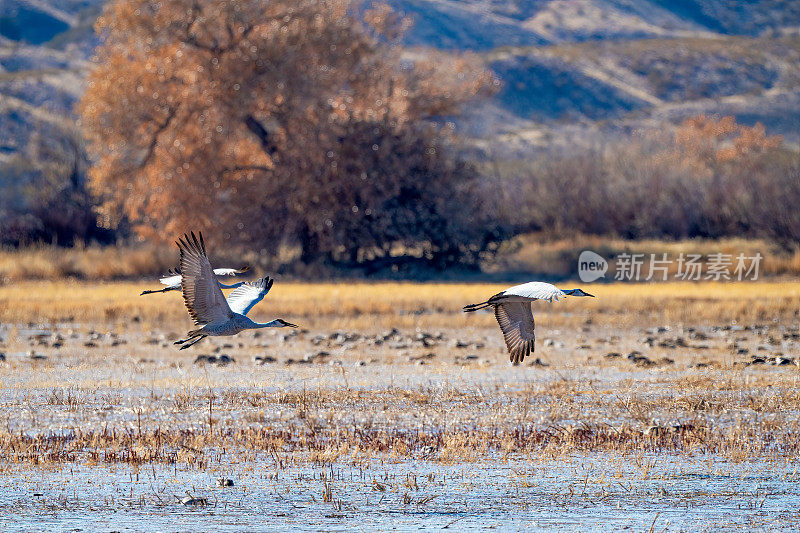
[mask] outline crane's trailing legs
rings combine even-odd
[[[178,291],[180,290],[180,286],[175,286],[177,287],[166,287],[162,289],[154,290],[146,290],[142,291],[140,295],[143,295],[156,293],[160,293],[172,291]]]
[[[190,331],[190,336],[185,339],[182,339],[174,342],[174,344],[183,344],[180,349],[182,350],[190,347],[207,337],[206,335],[199,334],[192,336]]]

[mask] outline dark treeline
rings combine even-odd
[[[630,238],[683,238],[760,237],[773,240],[788,248],[795,246],[800,240],[800,154],[784,147],[781,136],[768,136],[762,126],[747,127],[736,123],[733,117],[713,118],[701,116],[687,120],[675,130],[660,130],[619,140],[604,147],[575,154],[544,157],[533,163],[527,162],[504,175],[501,185],[509,196],[521,199],[508,221],[519,231],[574,232]]]
[[[90,192],[87,185],[89,163],[84,140],[76,127],[67,125],[42,124],[37,133],[32,136],[24,151],[15,154],[0,167],[0,244],[15,247],[41,243],[63,246],[71,246],[77,242],[90,242],[109,243],[115,238],[115,232],[98,227],[95,209],[98,201]]]

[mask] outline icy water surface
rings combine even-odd
[[[748,463],[732,464],[709,457],[640,456],[625,458],[594,454],[539,462],[519,460],[444,465],[426,461],[391,462],[374,459],[368,464],[289,467],[278,470],[269,461],[243,466],[224,462],[214,473],[163,467],[66,467],[59,469],[25,468],[0,476],[0,529],[7,531],[95,531],[193,531],[202,530],[229,531],[340,531],[472,529],[525,530],[537,529],[564,530],[701,531],[734,530],[795,530],[800,527],[798,471],[788,464]],[[184,505],[177,498],[188,494],[207,504]],[[216,480],[220,476],[232,479],[234,487],[218,487]]]

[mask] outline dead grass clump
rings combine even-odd
[[[698,419],[680,425],[665,427],[653,426],[643,431],[630,426],[611,427],[605,424],[555,425],[542,429],[527,427],[484,429],[435,429],[419,431],[353,428],[349,430],[318,428],[313,430],[295,425],[286,428],[254,427],[223,431],[154,429],[146,431],[110,429],[91,431],[74,430],[60,434],[32,435],[24,433],[0,432],[0,450],[9,463],[39,465],[49,463],[127,464],[138,465],[156,463],[181,464],[200,469],[207,468],[217,452],[273,455],[281,462],[309,462],[321,465],[368,456],[383,455],[396,458],[419,456],[447,463],[472,462],[496,453],[504,457],[514,456],[559,457],[565,454],[579,452],[623,455],[638,452],[652,454],[675,453],[714,454],[737,462],[768,455],[794,458],[800,451],[800,432],[788,430],[766,433],[758,427],[744,425],[712,428]]]

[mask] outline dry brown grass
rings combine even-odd
[[[384,455],[398,460],[414,457],[445,463],[481,460],[485,457],[558,457],[577,452],[623,455],[643,453],[713,454],[736,462],[765,457],[796,458],[800,453],[800,426],[792,413],[797,411],[797,375],[772,375],[749,383],[749,376],[740,372],[734,375],[728,391],[699,390],[695,385],[685,390],[668,381],[646,383],[667,396],[657,401],[644,386],[624,394],[610,387],[588,388],[576,381],[571,388],[535,387],[505,395],[458,394],[457,400],[438,390],[426,390],[430,401],[423,406],[407,402],[408,390],[398,389],[376,392],[325,390],[311,394],[309,398],[272,395],[240,391],[226,398],[213,397],[213,408],[204,414],[210,395],[200,390],[190,395],[179,414],[191,417],[191,423],[178,428],[158,420],[157,412],[164,408],[164,399],[153,398],[135,411],[137,416],[131,423],[64,428],[57,433],[0,429],[0,451],[8,464],[84,463],[89,464],[181,464],[205,470],[221,450],[235,451],[245,461],[271,456],[283,466],[299,463],[359,462]],[[91,395],[81,391],[65,400],[63,391],[53,389],[54,406],[62,406],[76,412],[77,419],[94,418]],[[297,410],[290,420],[283,422],[273,414],[259,420],[237,421],[238,415],[256,404],[263,410],[292,404]],[[390,422],[400,411],[422,416],[431,410],[450,414],[420,428]],[[520,407],[523,400],[549,415],[543,420],[531,420]],[[587,410],[585,395],[594,389],[593,409]],[[657,422],[666,412],[672,413],[678,422]],[[762,387],[768,381],[778,394],[773,396]],[[731,421],[720,415],[727,413],[737,414]]]
[[[111,280],[138,277],[145,275],[160,275],[177,264],[177,253],[168,247],[146,246],[132,248],[110,247],[77,247],[69,249],[46,246],[37,246],[19,250],[0,250],[0,283],[16,282],[22,280],[59,280],[67,278],[73,278],[97,280]]]

